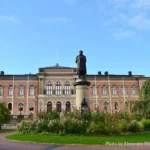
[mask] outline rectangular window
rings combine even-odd
[[[132,95],[136,95],[136,88],[132,88]]]
[[[0,96],[3,96],[3,89],[4,88],[0,87]]]
[[[52,95],[53,93],[53,86],[51,85],[47,85],[47,95]]]
[[[34,87],[30,87],[30,96],[34,96]]]
[[[102,89],[102,93],[103,95],[107,95],[107,87],[103,87]]]
[[[20,87],[19,92],[19,96],[24,96],[24,88],[22,87]]]
[[[117,89],[118,88],[114,87],[112,89],[112,95],[117,95]]]
[[[123,88],[122,89],[122,93],[123,95],[127,95],[127,88],[125,87]]]
[[[61,95],[61,86],[56,86],[56,95]]]
[[[92,93],[93,96],[96,96],[97,94],[97,87],[94,86],[92,90],[93,90]]]
[[[8,95],[11,96],[13,95],[13,87],[9,87]]]

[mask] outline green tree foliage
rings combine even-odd
[[[149,79],[145,81],[145,83],[142,88],[140,92],[139,99],[139,100],[134,103],[134,111],[139,113],[146,118],[150,118],[150,79]]]
[[[144,85],[143,86],[141,90],[139,98],[141,99],[139,100],[150,100],[150,79],[146,80]]]
[[[1,124],[9,122],[11,118],[11,115],[9,110],[4,103],[0,103],[0,131],[1,129]]]

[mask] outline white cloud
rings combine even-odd
[[[106,22],[105,24],[107,25],[111,25],[115,23],[115,24],[124,26],[125,27],[130,27],[138,29],[150,30],[150,15],[149,17],[150,9],[150,0],[108,0],[109,3],[112,7],[113,12],[111,16]],[[125,7],[122,7],[123,6]]]
[[[63,3],[67,5],[73,5],[78,1],[76,0],[62,0]]]
[[[146,16],[141,15],[138,15],[134,16],[130,18],[128,24],[129,22],[129,25],[135,28],[142,29],[150,29],[150,19]]]
[[[0,22],[6,23],[7,22],[8,22],[16,24],[21,24],[22,23],[19,19],[14,16],[0,16]]]
[[[60,18],[45,18],[41,20],[42,22],[49,23],[66,23],[67,21],[67,19],[62,17],[58,17]]]
[[[131,4],[132,7],[139,8],[146,8],[144,9],[150,8],[150,0],[133,0],[133,2]]]
[[[118,39],[126,38],[130,38],[134,37],[137,33],[133,31],[121,29],[119,30],[118,30],[114,33],[113,34],[114,37]]]

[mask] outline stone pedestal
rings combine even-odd
[[[90,83],[90,82],[87,81],[86,78],[78,78],[74,84],[74,85],[76,88],[76,108],[79,110],[81,110],[81,106],[83,99],[85,99],[87,103],[88,107],[89,105],[89,96],[88,91]]]

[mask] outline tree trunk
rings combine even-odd
[[[0,125],[0,131],[1,129],[1,123]]]

